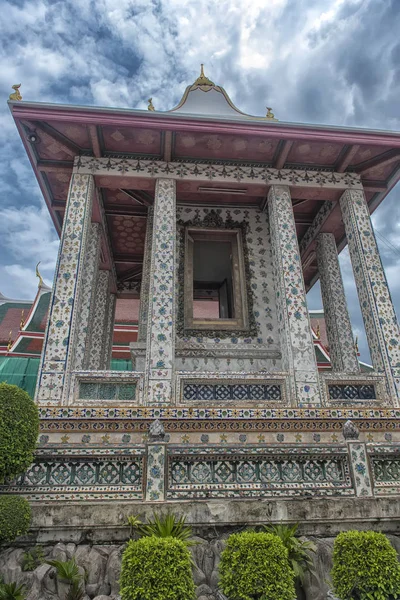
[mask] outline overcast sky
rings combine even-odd
[[[0,99],[0,234],[0,291],[10,297],[33,298],[37,284],[34,273],[36,262],[40,260],[43,277],[51,284],[57,252],[58,240],[6,103],[13,84],[22,82],[21,92],[24,100],[122,107],[146,108],[149,96],[158,110],[167,110],[176,105],[186,87],[198,76],[200,63],[204,61],[206,75],[225,88],[239,109],[252,114],[265,115],[265,105],[272,106],[277,117],[285,121],[329,124],[400,130],[400,0],[253,0],[248,3],[241,0],[41,0],[0,0]],[[389,243],[379,242],[397,312],[400,313],[400,188],[399,184],[374,214],[373,221],[378,231]],[[355,333],[359,335],[362,358],[368,359],[368,352],[347,250],[341,256],[345,285]],[[318,308],[322,304],[317,286],[309,295],[309,308]]]

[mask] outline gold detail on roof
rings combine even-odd
[[[14,93],[10,94],[9,99],[9,100],[16,101],[20,101],[22,100],[22,96],[19,91],[19,89],[21,86],[21,84],[16,84],[11,87],[16,91]]]
[[[154,112],[155,110],[155,108],[152,102],[152,98],[149,98],[148,101],[148,110]]]
[[[318,321],[316,331],[316,336],[319,341],[321,336],[320,329],[320,325]]]
[[[7,346],[7,351],[10,351],[13,344],[12,337],[12,329],[9,333],[9,338]]]
[[[206,88],[208,89],[202,91],[207,91],[211,88],[215,86],[214,82],[213,82],[205,76],[204,71],[204,66],[205,65],[201,64],[201,69],[200,76],[199,76],[191,87],[191,91],[192,90],[198,87],[202,88]]]
[[[39,266],[41,261],[39,261],[36,266],[36,277],[40,278],[39,279],[38,288],[40,288],[43,284],[43,280],[39,271]]]
[[[358,343],[358,335],[355,339],[354,346],[355,351],[357,356],[360,356],[359,348]]]
[[[22,330],[25,324],[24,311],[25,310],[22,310],[21,315],[20,326],[20,330]]]
[[[267,109],[266,117],[264,117],[268,120],[274,121],[278,121],[278,119],[276,119],[271,107],[266,107]]]

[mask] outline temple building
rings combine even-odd
[[[304,520],[338,519],[342,500],[358,499],[347,507],[349,520],[360,518],[356,502],[363,502],[363,520],[378,519],[383,502],[389,516],[400,488],[400,331],[369,217],[400,178],[400,133],[282,122],[268,108],[265,116],[250,116],[235,107],[225,90],[206,77],[202,67],[200,76],[187,88],[177,107],[163,113],[149,100],[148,110],[106,108],[35,103],[13,97],[8,104],[61,242],[52,291],[41,281],[33,303],[0,298],[0,359],[29,371],[26,361],[36,359],[36,399],[41,415],[41,430],[35,465],[4,489],[28,495],[33,503],[136,501],[140,504],[175,501],[208,502],[218,499],[264,499],[272,502],[272,518],[289,510],[290,502],[303,495],[315,502],[302,507]],[[359,363],[337,255],[348,244],[373,366]],[[308,311],[306,294],[319,279],[324,311]],[[324,516],[325,497],[335,497],[329,517]],[[222,519],[217,502],[211,518]],[[43,525],[39,508],[34,523]]]

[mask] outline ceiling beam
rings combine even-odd
[[[91,124],[87,125],[88,129],[89,137],[91,142],[93,153],[96,158],[100,158],[102,155],[100,140],[98,132],[98,127],[95,125],[89,125]]]
[[[313,222],[313,218],[311,215],[305,214],[303,215],[294,213],[294,215],[295,223],[300,225],[311,225]]]
[[[139,204],[143,206],[151,206],[152,202],[147,199],[145,194],[138,192],[130,190],[124,189],[119,189],[119,191],[125,194]]]
[[[138,265],[126,271],[119,275],[118,279],[120,282],[124,282],[132,278],[136,277],[142,273],[142,265]]]
[[[83,149],[78,145],[52,127],[46,123],[39,121],[33,121],[32,123],[37,133],[41,133],[47,135],[63,148],[65,152],[74,156],[79,155]]]
[[[115,264],[119,264],[123,263],[130,264],[142,265],[143,261],[143,255],[127,254],[114,254],[114,262]]]
[[[63,172],[68,173],[72,175],[73,162],[64,161],[42,160],[37,161],[37,167],[39,171],[47,173],[54,172]]]
[[[334,169],[336,172],[343,173],[351,163],[351,162],[357,153],[360,147],[357,143],[353,145],[347,146],[345,151],[343,155],[337,161]]]
[[[148,208],[140,205],[136,206],[118,205],[111,205],[109,206],[105,206],[105,211],[107,216],[123,216],[132,217],[147,218]]]
[[[163,156],[163,158],[164,162],[169,162],[171,161],[172,151],[172,132],[170,131],[165,131],[164,134]]]
[[[281,169],[285,166],[286,161],[294,142],[290,140],[284,140],[286,141],[281,141],[278,147],[278,152],[273,162],[273,167],[277,169]]]
[[[390,150],[379,155],[367,161],[356,166],[357,172],[363,176],[368,172],[376,168],[383,167],[395,162],[400,161],[400,150]]]

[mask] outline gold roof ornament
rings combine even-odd
[[[271,107],[266,107],[267,109],[266,117],[264,117],[268,120],[277,122],[279,120],[277,119],[276,119]]]
[[[359,348],[358,343],[358,335],[355,339],[354,346],[355,351],[357,356],[360,356]]]
[[[316,336],[319,341],[321,337],[320,329],[320,325],[318,321],[316,331]]]
[[[39,266],[41,262],[42,261],[39,261],[36,266],[36,278],[37,276],[39,280],[38,287],[39,288],[41,288],[43,284],[43,279],[39,271]]]
[[[148,101],[148,111],[150,111],[154,112],[155,110],[155,108],[152,102],[152,98],[149,98]]]
[[[203,90],[204,91],[208,91],[215,86],[214,82],[213,82],[205,76],[204,71],[204,64],[201,64],[200,76],[198,77],[191,87],[190,90],[195,90],[193,89],[199,88]]]
[[[11,87],[15,90],[14,93],[10,94],[9,99],[9,100],[16,101],[20,101],[22,100],[22,96],[20,93],[19,88],[20,88],[22,84],[16,84]]]
[[[20,330],[22,330],[25,324],[24,311],[25,310],[22,310],[21,315],[20,326]]]
[[[7,346],[7,350],[8,352],[10,351],[13,344],[12,337],[12,329],[9,333],[9,338]]]

